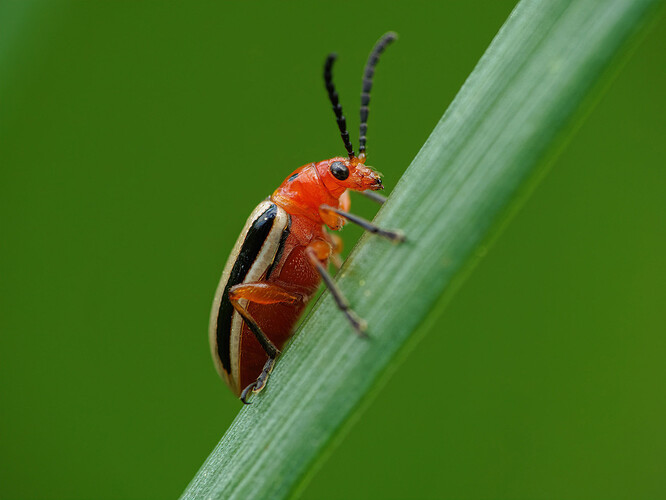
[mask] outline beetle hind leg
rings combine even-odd
[[[275,284],[262,282],[237,284],[229,289],[229,299],[235,310],[239,313],[254,335],[268,357],[262,371],[256,380],[243,389],[240,399],[245,404],[251,404],[246,400],[250,394],[259,392],[264,388],[274,366],[276,357],[281,352],[262,330],[245,306],[241,305],[240,301],[244,299],[252,303],[266,304],[287,303],[298,303],[304,300],[302,295],[287,290]]]
[[[275,358],[269,358],[263,368],[261,373],[257,379],[257,380],[253,382],[243,389],[241,394],[240,399],[243,404],[251,404],[247,399],[250,394],[260,392],[264,388],[269,377],[272,371],[275,364]]]

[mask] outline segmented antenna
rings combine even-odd
[[[325,64],[323,73],[325,84],[332,106],[344,145],[348,153],[350,159],[356,157],[350,139],[349,133],[347,129],[345,116],[343,115],[342,108],[339,102],[339,98],[334,86],[333,81],[332,68],[338,54],[333,53],[328,55]]]
[[[387,46],[397,38],[397,34],[393,32],[388,32],[378,40],[368,58],[364,71],[361,98],[360,117],[359,152],[359,157],[365,157],[367,125],[370,98],[370,94],[372,87],[374,72],[380,56]]]

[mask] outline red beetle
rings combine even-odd
[[[349,190],[361,192],[384,189],[380,175],[365,165],[365,150],[368,110],[374,69],[384,48],[397,37],[394,33],[387,33],[375,45],[365,67],[361,100],[361,119],[358,157],[353,151],[341,106],[332,81],[332,67],[336,57],[333,53],[325,60],[324,79],[348,157],[336,157],[316,163],[310,163],[295,170],[269,198],[259,204],[249,217],[228,259],[214,298],[210,319],[209,335],[212,354],[218,372],[232,390],[245,403],[250,392],[259,392],[265,385],[280,350],[293,332],[294,326],[323,280],[339,307],[359,334],[363,336],[367,324],[355,314],[327,271],[329,260],[338,261],[342,241],[325,229],[340,230],[348,219],[369,231],[395,241],[404,240],[401,232],[384,230],[365,220],[349,213],[350,203]],[[381,203],[385,199],[374,193],[367,193]]]

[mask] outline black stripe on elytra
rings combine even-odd
[[[230,357],[230,345],[231,323],[234,310],[229,299],[229,291],[232,286],[242,283],[260,251],[273,226],[278,210],[274,203],[269,208],[256,218],[249,229],[231,271],[226,285],[222,295],[217,318],[216,332],[218,355],[222,363],[223,368],[229,373],[231,372]]]
[[[286,240],[290,233],[291,223],[291,216],[287,213],[287,224],[282,233],[280,239],[277,251],[273,260],[267,270],[266,273],[265,279],[269,279],[274,269],[276,264],[278,264],[283,254]]]

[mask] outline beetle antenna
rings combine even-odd
[[[387,32],[376,43],[368,58],[364,71],[361,96],[360,119],[359,152],[359,157],[365,158],[367,125],[370,97],[370,93],[372,88],[374,72],[380,56],[387,46],[392,42],[398,38],[396,32]]]
[[[330,53],[327,58],[324,67],[324,73],[323,73],[325,84],[332,106],[344,145],[348,153],[350,159],[356,157],[350,139],[349,133],[347,129],[345,116],[343,114],[338,94],[335,89],[333,82],[332,67],[338,55],[334,53]]]

